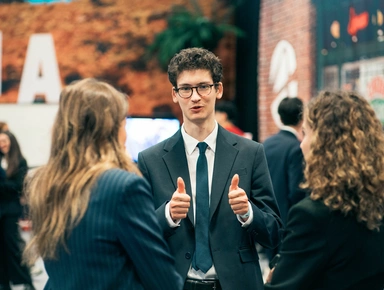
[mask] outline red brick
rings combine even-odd
[[[296,71],[290,79],[298,82],[298,97],[305,101],[309,100],[315,90],[315,77],[314,73],[315,61],[315,49],[313,32],[313,28],[315,24],[315,10],[310,0],[287,0],[271,1],[262,1],[261,8],[261,12],[259,46],[259,69],[258,73],[259,77],[258,81],[259,85],[258,93],[259,97],[259,137],[260,141],[264,141],[267,137],[275,133],[278,129],[274,123],[271,113],[270,107],[277,94],[273,92],[273,84],[269,82],[270,64],[272,54],[278,42],[282,40],[287,40],[295,49],[297,65]]]

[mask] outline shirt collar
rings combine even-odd
[[[292,127],[283,125],[283,126],[280,127],[280,129],[286,131],[290,132],[296,136],[297,138],[298,136],[298,132],[293,128]]]
[[[186,133],[183,123],[181,130],[181,133],[183,138],[186,151],[188,155],[191,155],[196,148],[199,141]],[[215,122],[215,126],[212,132],[208,135],[204,141],[213,152],[215,152],[216,146],[217,135],[218,129],[218,125],[216,121]]]

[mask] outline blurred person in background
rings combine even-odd
[[[31,264],[41,255],[49,278],[44,289],[93,289],[169,289],[180,290],[182,286],[181,278],[176,272],[173,259],[161,234],[148,184],[141,176],[140,172],[127,155],[124,146],[126,139],[125,125],[128,106],[126,96],[106,83],[92,79],[83,79],[64,88],[60,96],[59,108],[54,124],[50,157],[47,164],[37,169],[28,181],[26,186],[32,224],[32,238],[25,252],[25,259]]]
[[[303,108],[303,103],[298,97],[292,98],[287,97],[281,101],[278,107],[278,112],[283,125],[278,133],[266,139],[263,143],[275,193],[284,225],[286,225],[288,212],[291,206],[295,204],[305,197],[305,191],[299,186],[303,179],[303,167],[304,159],[300,146],[299,133],[302,129],[303,117],[302,118]]]
[[[285,236],[280,253],[281,256],[265,285],[265,289],[298,290],[302,289],[353,290],[367,289],[372,290],[382,290],[384,286],[384,227],[383,222],[384,210],[384,138],[380,122],[367,100],[355,93],[339,91],[332,92],[324,91],[311,101],[304,111],[303,138],[301,145],[306,164],[304,173],[305,179],[304,187],[310,190],[311,194],[292,207],[289,213]]]
[[[216,120],[222,127],[231,132],[238,135],[243,136],[245,135],[244,131],[242,131],[239,127],[235,125],[237,120],[237,109],[235,105],[230,101],[222,100],[220,100],[216,102],[215,107],[215,118]]]
[[[18,142],[14,135],[8,131],[0,132],[0,160],[1,164],[0,171],[0,289],[10,289],[10,281],[14,285],[24,284],[24,289],[34,289],[28,267],[22,264],[22,253],[25,244],[21,237],[20,233],[19,220],[22,214],[22,207],[20,200],[23,188],[23,182],[28,170],[27,163],[21,152]]]
[[[304,159],[300,146],[299,133],[301,129],[303,121],[302,119],[303,103],[298,97],[291,98],[287,97],[282,100],[278,107],[278,112],[283,125],[278,133],[266,139],[263,143],[269,169],[276,198],[280,211],[282,221],[286,227],[288,213],[290,208],[306,196],[306,192],[300,188],[300,183],[303,182],[303,165]],[[266,254],[271,260],[278,251],[278,248],[271,250],[266,250]]]
[[[2,121],[0,121],[0,132],[9,131],[9,127],[7,123]]]

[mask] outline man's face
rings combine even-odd
[[[189,123],[199,124],[208,121],[213,121],[215,118],[214,110],[216,99],[221,99],[223,92],[223,87],[221,82],[217,87],[213,86],[208,94],[203,94],[200,96],[194,87],[191,98],[183,98],[176,92],[172,90],[173,101],[179,104],[183,114],[183,119],[185,123],[191,122]],[[187,88],[205,85],[212,85],[213,81],[209,70],[200,70],[184,71],[178,76],[177,83],[177,88]]]
[[[8,154],[8,153],[10,149],[10,140],[8,136],[9,135],[4,134],[0,134],[0,150],[4,155]]]

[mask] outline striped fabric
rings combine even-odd
[[[114,169],[103,173],[92,191],[87,212],[77,227],[72,231],[67,240],[68,252],[61,247],[58,252],[58,260],[45,261],[45,265],[49,278],[45,289],[69,289],[73,290],[96,289],[182,289],[182,282],[180,276],[175,272],[173,259],[169,253],[168,248],[161,235],[152,199],[147,182],[142,178],[122,170]]]

